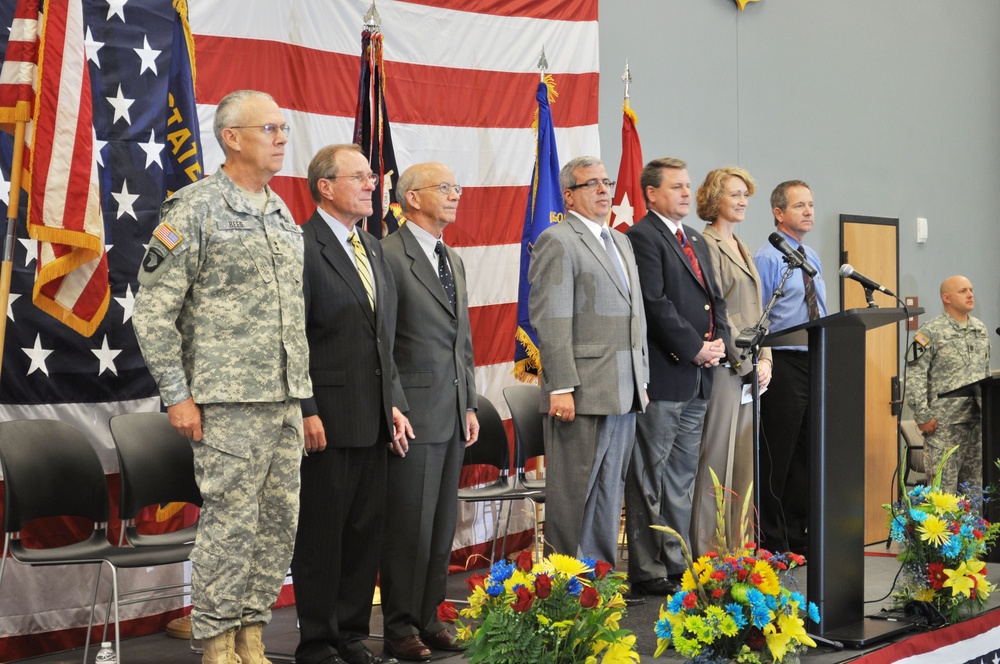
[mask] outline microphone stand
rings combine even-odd
[[[784,257],[788,265],[761,316],[753,327],[742,330],[734,342],[736,346],[750,351],[752,362],[752,370],[750,374],[753,411],[752,427],[753,433],[753,496],[757,514],[755,521],[755,539],[759,546],[761,539],[760,508],[761,489],[760,438],[760,403],[759,364],[761,344],[768,331],[770,322],[768,319],[769,313],[778,299],[784,296],[783,286],[794,270],[801,266],[801,262],[797,262],[792,258]],[[746,351],[741,355],[741,359],[746,358]]]
[[[877,304],[874,302],[873,295],[874,289],[867,286],[863,286],[863,288],[868,308],[879,308]]]

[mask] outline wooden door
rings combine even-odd
[[[868,331],[866,342],[865,427],[866,434],[865,459],[865,543],[886,540],[888,533],[882,504],[893,501],[897,493],[894,478],[898,455],[898,437],[896,419],[892,411],[892,380],[898,376],[899,359],[897,325],[887,325]],[[848,263],[857,271],[898,294],[898,219],[841,215],[841,249],[842,263]],[[843,279],[841,293],[841,310],[867,307],[862,285],[850,279]],[[887,308],[899,306],[893,298],[876,291],[873,299],[878,306]]]

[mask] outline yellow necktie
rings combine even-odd
[[[356,232],[352,231],[347,238],[352,244],[357,268],[368,297],[369,303],[373,311],[375,310],[374,301],[374,292],[373,281],[370,267],[365,250]]]

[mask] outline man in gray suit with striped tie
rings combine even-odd
[[[613,184],[601,162],[593,157],[577,157],[562,167],[559,178],[567,213],[563,220],[542,233],[534,246],[529,273],[531,288],[529,303],[530,320],[538,336],[541,365],[541,411],[548,414],[543,430],[547,462],[546,537],[548,546],[560,553],[615,562],[624,488],[625,471],[634,441],[636,412],[644,410],[649,373],[643,305],[634,255],[628,238],[607,226]]]

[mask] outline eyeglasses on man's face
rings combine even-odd
[[[591,179],[582,183],[578,183],[568,187],[569,190],[575,190],[583,188],[591,189],[595,189],[600,185],[609,189],[613,188],[617,181],[606,179]]]
[[[448,195],[452,192],[461,197],[463,189],[460,185],[443,182],[436,185],[429,185],[422,187],[413,189],[412,191],[419,191],[429,189],[437,189],[442,195]]]
[[[269,124],[257,125],[233,126],[230,129],[260,129],[265,133],[273,137],[276,136],[278,131],[281,131],[286,137],[290,136],[291,128],[287,123],[285,124],[267,123]]]
[[[379,181],[379,176],[373,172],[367,173],[357,173],[349,175],[331,175],[320,178],[329,180],[338,179],[347,179],[351,180],[356,184],[362,184],[366,181],[373,185],[377,185]]]

